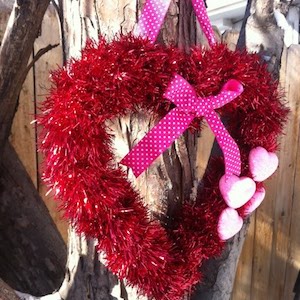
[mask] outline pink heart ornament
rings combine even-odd
[[[258,189],[257,190],[253,196],[246,205],[244,213],[247,215],[251,214],[252,212],[256,210],[263,201],[265,197],[266,192],[264,188],[263,187]]]
[[[242,206],[250,200],[254,194],[256,190],[256,184],[251,178],[247,177],[239,177],[234,175],[228,176],[224,175],[220,180],[219,185],[220,191],[225,201],[229,207],[234,208],[238,208]]]
[[[250,151],[249,158],[249,168],[254,180],[257,182],[261,182],[265,180],[273,174],[276,170],[278,166],[279,161],[277,156],[276,154],[272,152],[268,152],[265,148],[261,147],[256,147]]]
[[[232,237],[241,230],[241,229],[243,225],[243,219],[241,218],[236,210],[228,207],[229,208],[224,209],[221,214],[218,221],[218,234],[221,240],[227,240]]]

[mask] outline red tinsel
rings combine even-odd
[[[244,175],[249,173],[247,164],[249,151],[254,147],[262,146],[269,151],[275,151],[277,147],[277,137],[281,132],[288,111],[279,100],[278,83],[273,80],[258,56],[237,51],[231,52],[223,45],[218,45],[209,50],[194,48],[189,56],[176,49],[155,45],[144,39],[127,36],[122,36],[108,44],[103,38],[98,44],[89,42],[83,51],[81,59],[70,61],[66,67],[58,70],[52,74],[53,89],[43,105],[43,115],[38,118],[43,127],[41,150],[45,155],[45,166],[44,179],[60,201],[66,217],[71,221],[78,231],[98,240],[99,244],[98,249],[106,253],[108,267],[121,278],[126,278],[128,283],[137,287],[140,293],[160,300],[176,300],[181,299],[185,291],[189,290],[202,278],[199,269],[203,260],[220,255],[224,244],[219,238],[217,232],[218,217],[226,205],[219,192],[218,182],[224,171],[223,163],[220,159],[213,161],[203,180],[203,188],[199,190],[196,203],[190,203],[189,198],[180,213],[175,217],[173,229],[164,229],[158,221],[149,221],[149,213],[140,196],[127,180],[126,175],[119,169],[115,169],[114,156],[111,146],[111,137],[106,129],[105,121],[141,110],[145,110],[157,116],[165,114],[170,107],[170,103],[162,95],[176,72],[180,74],[192,84],[199,96],[204,97],[218,93],[225,82],[233,78],[243,83],[244,91],[240,97],[223,107],[218,111],[227,121],[228,130],[237,142],[242,154]]]

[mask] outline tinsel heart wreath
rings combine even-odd
[[[160,119],[173,110],[174,105],[164,96],[176,73],[185,79],[197,94],[204,99],[219,94],[224,84],[233,79],[242,84],[243,92],[231,102],[216,110],[226,121],[227,130],[238,145],[242,161],[241,175],[248,177],[246,181],[253,177],[249,168],[249,153],[255,149],[254,156],[262,149],[268,154],[277,150],[277,137],[281,132],[288,111],[281,102],[277,82],[273,80],[258,56],[244,51],[230,51],[223,45],[212,45],[211,49],[195,48],[188,55],[173,47],[165,47],[143,37],[129,35],[119,37],[109,43],[102,37],[98,43],[89,41],[82,51],[81,59],[71,59],[66,66],[54,72],[51,77],[53,85],[51,92],[42,107],[43,113],[38,119],[43,128],[41,150],[45,155],[44,179],[59,200],[66,216],[79,232],[98,240],[98,249],[106,254],[107,267],[121,278],[125,278],[129,284],[137,287],[140,293],[158,300],[178,300],[202,278],[200,267],[203,261],[219,255],[223,248],[225,239],[230,237],[238,231],[246,214],[255,209],[253,202],[263,190],[263,182],[254,183],[253,199],[245,200],[246,204],[231,205],[232,186],[237,182],[241,186],[242,178],[234,177],[227,181],[223,177],[225,171],[223,159],[215,159],[202,181],[203,188],[199,190],[195,201],[188,199],[174,220],[172,229],[163,227],[158,220],[149,220],[149,213],[138,192],[128,181],[126,174],[116,162],[106,121],[142,110]],[[191,127],[200,129],[200,118],[195,118]],[[225,197],[220,190],[228,192],[228,203],[224,202]],[[235,186],[234,193],[239,189]]]

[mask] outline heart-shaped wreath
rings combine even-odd
[[[43,127],[43,140],[40,147],[45,156],[44,179],[60,201],[66,216],[79,232],[98,240],[98,250],[105,252],[108,267],[121,278],[125,278],[128,283],[137,287],[140,293],[159,300],[178,299],[201,279],[200,267],[203,261],[221,254],[225,241],[239,231],[244,217],[255,209],[263,199],[265,193],[262,182],[276,170],[278,161],[274,152],[277,148],[277,138],[281,131],[288,111],[281,102],[277,82],[273,80],[258,56],[244,51],[230,51],[223,45],[211,43],[211,49],[195,48],[188,55],[173,47],[165,47],[153,43],[167,7],[166,1],[162,1],[160,15],[155,17],[158,22],[151,21],[149,8],[154,7],[150,0],[146,4],[140,24],[140,30],[149,31],[144,37],[130,35],[117,38],[109,43],[102,37],[98,43],[88,42],[79,60],[70,60],[66,66],[52,74],[53,89],[43,105],[43,114],[38,118]],[[198,117],[204,116],[214,131],[223,151],[229,147],[227,160],[215,159],[202,181],[203,188],[199,189],[196,199],[188,199],[174,220],[172,229],[163,227],[158,220],[149,220],[149,213],[139,194],[128,180],[126,173],[116,162],[106,121],[132,114],[142,110],[168,122],[156,124],[153,135],[143,147],[143,140],[133,150],[131,158],[138,174],[172,141],[169,136],[160,136],[165,132],[174,134],[172,140],[192,124],[200,129]],[[202,0],[193,0],[200,21],[204,19],[208,28]],[[163,144],[152,157],[144,146],[155,141]],[[215,112],[226,119],[227,132]],[[158,24],[155,31],[146,29],[153,23]],[[164,132],[165,126],[171,127],[169,122],[174,122],[174,127]],[[121,163],[128,164],[128,155]],[[231,172],[227,172],[232,166],[236,168]],[[179,101],[183,107],[179,111]]]

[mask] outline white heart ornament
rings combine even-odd
[[[258,147],[251,150],[249,156],[249,168],[254,180],[257,182],[261,182],[265,180],[273,174],[276,170],[279,162],[276,154],[272,152],[268,152],[265,148],[261,147]]]
[[[219,185],[220,191],[225,201],[229,207],[234,208],[238,208],[242,206],[250,200],[254,194],[256,190],[256,184],[251,178],[247,177],[239,177],[234,175],[228,176],[224,175],[220,180]]]
[[[227,240],[232,237],[241,230],[241,229],[243,225],[243,219],[241,218],[236,210],[231,208],[227,208],[222,211],[222,212],[219,218],[218,223],[218,234],[221,240]]]

